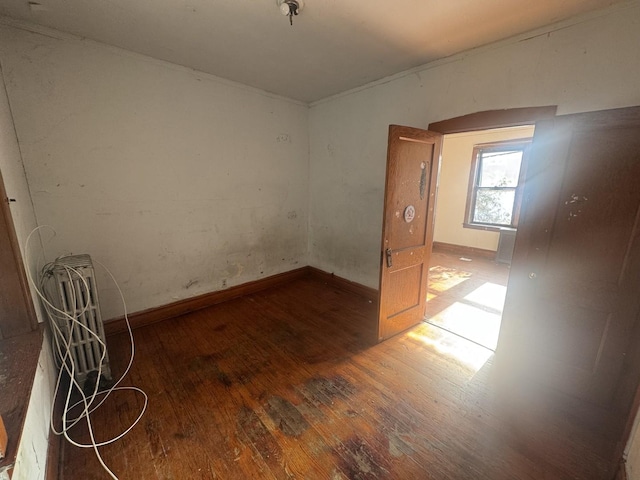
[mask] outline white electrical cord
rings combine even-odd
[[[48,263],[42,268],[39,286],[34,282],[30,269],[26,268],[29,281],[42,301],[47,314],[51,318],[50,324],[54,331],[53,340],[57,355],[61,362],[61,367],[56,382],[51,412],[51,431],[57,435],[62,435],[72,444],[81,448],[92,448],[101,465],[113,480],[118,480],[117,476],[107,467],[97,448],[113,443],[122,438],[140,421],[148,406],[148,398],[145,392],[139,388],[131,386],[120,387],[118,386],[130,371],[135,354],[135,345],[123,293],[114,276],[106,266],[96,261],[106,272],[116,286],[123,306],[125,322],[128,330],[131,348],[129,363],[121,376],[109,389],[100,390],[99,386],[102,375],[102,363],[106,355],[106,345],[95,332],[94,332],[77,319],[89,309],[89,297],[80,311],[76,311],[74,316],[55,307],[46,297],[46,286],[45,277],[50,275],[53,263]],[[119,435],[102,442],[96,442],[91,418],[91,414],[97,410],[114,391],[123,391],[125,390],[137,392],[143,396],[144,403],[140,413],[133,423]],[[75,378],[75,369],[71,349],[71,341],[75,328],[81,328],[94,337],[100,346],[101,356],[95,385],[92,394],[87,396]],[[61,388],[61,382],[64,372],[69,376],[71,383],[66,394],[62,420],[62,429],[58,431],[54,424],[54,407]],[[69,430],[83,418],[86,420],[91,442],[86,444],[74,441],[69,435]],[[69,266],[64,266],[70,281],[75,276],[81,279],[87,292],[91,291],[82,273]],[[29,245],[32,235],[41,228],[50,228],[55,236],[55,231],[51,226],[43,225],[32,230],[26,239],[25,248],[26,263],[30,266],[29,255]],[[82,399],[70,405],[73,386],[79,391]],[[66,335],[61,331],[57,320],[63,320],[70,326]],[[71,411],[81,404],[85,406],[77,416],[68,418]],[[78,305],[75,288],[71,288],[71,305]]]

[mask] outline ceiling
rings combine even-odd
[[[276,0],[32,0],[32,8],[27,0],[1,0],[0,14],[60,30],[188,67],[304,102],[312,102],[367,83],[462,51],[521,33],[589,11],[606,7],[621,0],[306,0],[304,8],[291,27],[287,18],[281,15]]]

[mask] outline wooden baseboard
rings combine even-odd
[[[63,436],[54,434],[49,428],[49,433],[46,468],[45,473],[45,480],[57,480],[60,476],[60,466],[63,453]],[[65,395],[60,393],[54,400],[53,419],[61,419],[63,414]],[[70,383],[68,379],[63,378],[60,387],[60,392],[66,392]]]
[[[378,290],[346,279],[338,276],[332,273],[329,273],[314,267],[309,266],[308,269],[310,275],[328,284],[336,287],[364,297],[376,303],[378,299]]]
[[[494,261],[496,257],[496,251],[466,246],[452,244],[441,242],[433,242],[433,252],[439,252],[446,253],[468,257],[482,258]]]
[[[47,460],[45,474],[45,480],[58,480],[59,476],[59,469],[62,451],[61,452],[62,437],[53,433],[52,431],[49,431],[49,435],[47,455]]]
[[[278,274],[272,276],[225,289],[174,302],[160,307],[155,307],[127,315],[132,328],[137,328],[189,313],[236,298],[255,293],[268,288],[289,282],[295,279],[308,275],[308,267],[303,267],[298,269]],[[106,337],[126,330],[126,323],[123,316],[105,321],[104,325]]]
[[[336,287],[364,297],[376,303],[379,294],[377,290],[321,270],[314,267],[307,266],[292,271],[286,272],[226,289],[205,294],[171,303],[166,305],[145,310],[128,315],[129,323],[133,329],[172,318],[189,313],[236,298],[251,294],[310,275],[326,283]],[[104,321],[105,334],[109,336],[126,331],[126,325],[124,317]]]

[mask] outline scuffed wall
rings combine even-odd
[[[310,164],[309,259],[311,265],[371,287],[378,286],[388,124],[398,124],[427,128],[429,123],[479,111],[532,106],[558,105],[558,114],[613,108],[640,104],[640,92],[637,81],[640,76],[640,2],[630,2],[569,22],[451,57],[416,70],[313,104],[310,113]]]
[[[0,25],[0,60],[38,223],[55,227],[56,235],[45,231],[42,235],[47,260],[69,253],[87,253],[110,268],[122,287],[131,313],[307,265],[308,107],[184,68],[54,32],[36,33]],[[116,290],[103,273],[98,276],[103,317],[110,318],[123,314]]]

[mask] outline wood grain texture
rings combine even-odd
[[[144,479],[471,479],[475,480],[610,479],[615,471],[610,460],[611,442],[599,434],[573,422],[570,413],[557,404],[549,405],[527,392],[516,393],[500,385],[491,359],[477,371],[433,346],[433,327],[424,324],[374,346],[376,310],[371,301],[308,276],[173,319],[136,329],[137,356],[127,382],[139,386],[149,394],[149,409],[142,421],[122,441],[101,449],[105,461],[121,478]],[[116,394],[93,417],[98,440],[114,435],[136,417],[142,401],[133,393]],[[62,480],[107,478],[92,452],[64,444]],[[129,359],[127,336],[119,334],[108,337],[112,369],[119,372]],[[88,433],[79,425],[73,436],[86,441]],[[447,338],[449,347],[457,339]]]
[[[522,125],[530,125],[541,120],[552,118],[556,115],[557,106],[542,106],[540,107],[529,107],[509,109],[478,112],[462,116],[436,122],[430,124],[428,129],[434,131],[447,134],[507,127]]]
[[[466,246],[458,245],[442,242],[433,241],[433,251],[457,255],[465,257],[481,258],[493,261],[496,256],[496,251]]]
[[[15,462],[17,451],[21,436],[39,356],[42,347],[43,333],[41,328],[28,333],[7,339],[0,340],[0,413],[3,419],[9,440],[6,454],[4,459],[0,461],[0,469],[11,465]]]
[[[381,251],[380,284],[378,307],[378,340],[382,341],[415,325],[421,321],[425,313],[428,265],[433,241],[435,198],[442,143],[442,134],[399,125],[389,125]]]
[[[638,350],[640,303],[640,192],[637,185],[640,174],[640,106],[622,109],[562,116],[537,124],[525,189],[525,211],[518,231],[503,323],[503,335],[516,360],[519,355],[520,372],[543,384],[599,406],[601,419],[621,436],[628,418],[636,413],[631,410],[634,391],[638,386]]]
[[[310,275],[327,284],[364,297],[374,302],[378,302],[378,290],[343,278],[332,273],[326,272],[314,267],[307,267]]]
[[[308,266],[300,268],[243,284],[181,300],[165,305],[148,309],[130,314],[128,316],[131,327],[136,328],[173,318],[233,299],[284,283],[309,274]],[[104,326],[106,336],[126,331],[126,325],[124,316],[112,319],[106,320]]]

